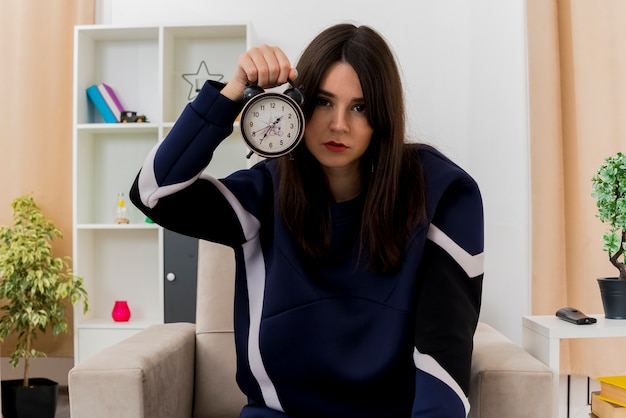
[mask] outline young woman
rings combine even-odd
[[[369,27],[340,24],[321,32],[304,51],[295,70],[281,49],[267,46],[252,49],[241,56],[233,79],[225,86],[207,83],[194,101],[187,106],[167,138],[150,153],[131,190],[132,202],[154,221],[171,230],[233,247],[236,259],[235,332],[238,363],[237,381],[250,400],[241,417],[441,417],[466,417],[469,407],[467,399],[473,336],[479,314],[483,268],[483,214],[479,188],[469,175],[433,148],[405,142],[405,120],[402,87],[394,56],[383,38]],[[234,120],[241,109],[245,83],[256,82],[263,87],[279,86],[294,78],[304,87],[305,138],[290,155],[268,160],[219,180],[202,174],[222,140],[231,133]]]

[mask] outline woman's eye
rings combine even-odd
[[[317,100],[317,105],[320,106],[328,106],[330,105],[330,101],[327,99],[323,97],[318,97]]]
[[[366,107],[365,104],[358,104],[353,107],[353,110],[357,112],[362,113],[366,111]]]

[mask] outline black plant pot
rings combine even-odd
[[[616,278],[598,278],[598,282],[600,289],[601,296],[605,313],[605,318],[610,319],[626,319],[626,280],[619,280]]]
[[[4,418],[55,418],[58,395],[58,383],[48,379],[42,378],[31,378],[29,381],[29,387],[23,387],[23,379],[7,380],[1,381],[2,405],[2,411]]]

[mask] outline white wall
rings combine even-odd
[[[479,183],[484,197],[486,221],[486,259],[482,319],[498,328],[516,342],[521,342],[521,316],[530,313],[530,215],[525,13],[524,0],[388,0],[377,2],[366,0],[319,0],[312,2],[300,2],[241,0],[222,1],[202,0],[100,0],[98,7],[98,23],[128,25],[206,23],[242,21],[251,22],[258,42],[280,45],[294,62],[307,42],[323,28],[341,21],[370,25],[380,31],[394,47],[404,74],[411,134],[414,138],[434,144],[471,173]]]

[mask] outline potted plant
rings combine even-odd
[[[58,384],[48,379],[29,377],[30,358],[45,357],[45,353],[36,349],[34,344],[40,334],[50,330],[55,336],[69,329],[64,309],[68,300],[72,305],[82,299],[84,312],[88,309],[87,293],[83,286],[83,279],[73,275],[67,258],[52,257],[52,241],[63,236],[51,220],[45,217],[31,195],[25,195],[12,201],[13,215],[13,226],[0,226],[0,300],[4,300],[0,310],[0,341],[4,342],[9,334],[17,335],[16,349],[10,354],[10,363],[14,367],[24,360],[23,379],[2,381],[2,411],[5,418],[18,417],[55,417]],[[38,406],[45,407],[46,411],[35,410]]]
[[[598,212],[597,217],[610,228],[603,234],[603,250],[608,253],[610,262],[619,270],[619,277],[598,279],[606,318],[613,319],[626,319],[626,267],[624,258],[626,247],[626,155],[619,151],[616,155],[606,158],[592,178],[592,196],[596,199]]]

